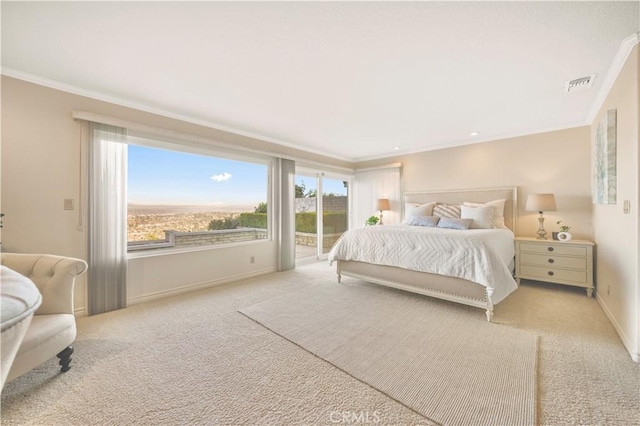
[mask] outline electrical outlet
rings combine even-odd
[[[255,263],[255,258],[256,257],[252,256],[250,258],[250,263],[253,264]]]
[[[64,199],[64,210],[74,210],[74,199]]]

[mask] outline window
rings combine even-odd
[[[261,163],[236,160],[161,148],[128,144],[127,192],[128,222],[128,251],[149,250],[214,245],[268,239],[268,221],[267,211],[269,166],[266,161]]]

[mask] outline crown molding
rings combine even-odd
[[[371,167],[361,168],[356,169],[355,172],[365,172],[369,171],[385,169],[392,168],[399,168],[403,167],[401,162],[396,162],[394,163],[393,163]]]
[[[246,137],[305,152],[347,162],[354,162],[354,159],[341,156],[324,151],[301,146],[294,143],[284,141],[271,137],[225,125],[184,115],[154,107],[149,105],[120,98],[50,79],[17,70],[10,67],[3,66],[0,71],[0,74],[17,79],[64,92],[133,109],[189,123]]]
[[[596,98],[588,115],[586,121],[589,125],[593,123],[598,113],[602,107],[606,99],[629,56],[634,47],[640,42],[640,31],[637,32],[628,37],[623,40],[605,77]]]

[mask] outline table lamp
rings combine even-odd
[[[546,232],[544,228],[544,220],[543,211],[556,211],[556,205],[554,195],[549,193],[547,194],[532,194],[528,196],[525,209],[527,211],[538,211],[540,215],[538,219],[539,227],[537,232],[538,236],[537,239],[542,240],[546,240]]]
[[[388,199],[378,199],[377,202],[376,207],[377,205],[377,210],[379,210],[380,216],[380,220],[379,224],[382,225],[383,223],[383,210],[390,210],[390,204]]]

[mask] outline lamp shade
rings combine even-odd
[[[390,210],[390,204],[388,199],[378,199],[376,204],[377,208],[377,210],[381,211],[386,210]]]
[[[556,211],[556,206],[554,194],[532,194],[528,196],[525,211],[536,211],[540,212],[549,211]]]

